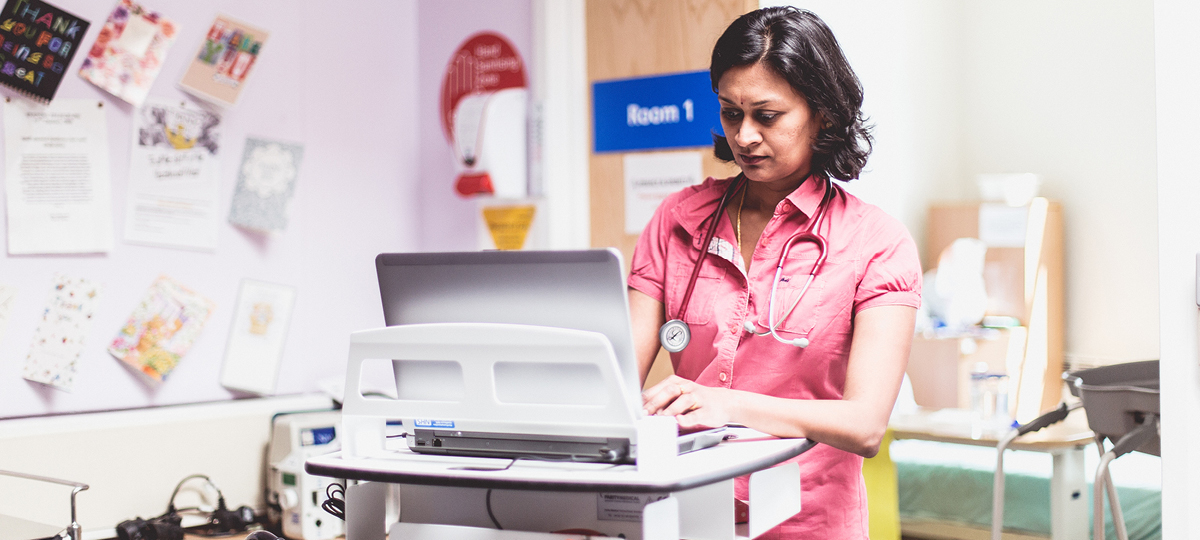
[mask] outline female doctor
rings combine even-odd
[[[724,137],[714,137],[717,158],[734,161],[742,171],[736,178],[712,179],[669,196],[661,205],[636,244],[629,285],[636,354],[643,383],[661,344],[670,351],[675,374],[642,393],[647,414],[674,415],[683,429],[738,423],[779,437],[804,437],[822,443],[796,459],[801,469],[803,510],[766,536],[776,538],[868,538],[867,504],[861,470],[862,458],[877,453],[904,373],[920,295],[921,271],[916,248],[904,226],[874,206],[863,202],[830,181],[857,179],[870,153],[871,139],[861,111],[862,88],[828,27],[811,12],[785,7],[752,11],[733,22],[718,40],[712,53],[711,80],[720,102]],[[744,477],[736,484],[736,498],[747,500],[747,483]]]

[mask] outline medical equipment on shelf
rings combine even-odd
[[[759,323],[748,320],[742,324],[745,330],[758,336],[770,335],[780,342],[803,348],[811,344],[807,338],[784,339],[777,334],[776,330],[781,321],[787,318],[801,301],[817,275],[827,256],[827,244],[825,238],[821,236],[818,229],[825,215],[836,188],[831,181],[825,179],[825,190],[815,216],[810,218],[803,230],[792,235],[783,246],[766,306],[768,314],[767,331],[758,332]],[[709,225],[701,243],[701,249],[683,296],[676,318],[669,320],[660,328],[659,335],[662,346],[670,352],[680,352],[691,342],[690,328],[682,319],[686,312],[703,263],[709,252],[708,248],[715,234],[716,227],[732,196],[741,189],[745,189],[749,182],[744,175],[739,175],[722,196],[716,209],[708,219]],[[800,293],[779,319],[775,318],[774,302],[785,262],[792,246],[798,242],[810,242],[817,246],[819,254]]]
[[[309,458],[339,450],[341,445],[338,433],[341,426],[341,411],[327,411],[279,414],[272,419],[272,435],[269,445],[269,500],[280,506],[281,531],[285,537],[295,540],[327,540],[343,534],[343,522],[321,508],[328,495],[327,490],[336,480],[309,474],[304,470],[305,461]]]

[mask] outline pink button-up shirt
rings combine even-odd
[[[680,318],[689,324],[692,340],[684,351],[670,355],[676,374],[706,386],[731,388],[791,399],[842,399],[844,389],[855,313],[880,305],[920,306],[921,270],[917,250],[906,228],[889,215],[838,188],[818,232],[827,240],[827,259],[795,310],[778,324],[777,332],[783,339],[806,338],[812,343],[804,349],[781,343],[770,336],[755,336],[744,329],[745,321],[755,321],[759,332],[766,331],[768,299],[783,244],[794,234],[803,230],[808,219],[817,213],[826,183],[809,179],[778,204],[755,249],[748,274],[735,246],[736,236],[730,220],[722,216],[696,284],[686,313],[678,313],[710,217],[732,179],[712,179],[669,196],[661,205],[638,240],[628,285],[664,303],[667,319]],[[867,509],[861,457],[821,444],[796,459],[801,467],[802,511],[766,537],[867,539]],[[777,321],[796,300],[819,253],[812,242],[797,242],[790,248],[773,305]],[[737,483],[737,498],[747,499],[747,484],[744,478]]]

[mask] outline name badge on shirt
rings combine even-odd
[[[708,253],[715,255],[728,261],[733,261],[735,250],[734,246],[729,242],[723,239],[713,236],[708,247]]]

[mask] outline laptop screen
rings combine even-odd
[[[505,251],[380,254],[375,258],[386,326],[431,323],[511,323],[584,330],[601,333],[611,342],[628,393],[638,394],[640,387],[636,362],[633,354],[626,282],[620,253],[614,250],[584,250],[580,251]],[[631,399],[640,404],[640,396],[630,395]]]

